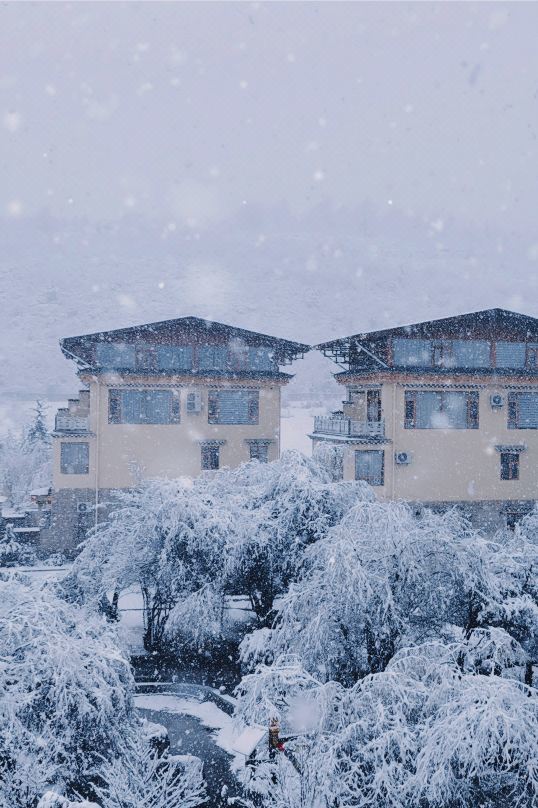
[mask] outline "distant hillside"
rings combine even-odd
[[[4,402],[15,397],[60,398],[77,387],[72,366],[61,356],[58,346],[59,337],[185,315],[210,317],[260,331],[312,343],[348,333],[499,305],[538,315],[536,264],[538,246],[521,235],[466,231],[447,221],[421,221],[392,210],[382,215],[367,208],[343,212],[319,206],[306,218],[298,219],[283,209],[245,209],[240,217],[200,231],[176,228],[175,224],[153,223],[133,217],[101,225],[75,219],[60,221],[47,217],[0,220],[1,254],[0,258],[1,298],[0,386]],[[330,385],[330,362],[312,359],[296,365],[297,378],[289,393],[314,399]]]

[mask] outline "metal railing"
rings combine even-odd
[[[87,432],[89,429],[89,420],[88,416],[84,416],[68,414],[57,414],[55,420],[55,432]]]
[[[384,421],[358,421],[343,417],[319,416],[314,416],[314,432],[319,433],[343,436],[370,436],[383,437],[385,432],[384,427]]]

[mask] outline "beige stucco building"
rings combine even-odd
[[[308,350],[308,346],[196,318],[181,319],[64,339],[61,343],[62,353],[76,363],[78,375],[85,388],[57,414],[54,436],[54,482],[51,539],[64,549],[73,549],[92,526],[106,515],[117,491],[132,488],[143,478],[193,476],[227,466],[233,467],[252,458],[267,462],[280,456],[280,389],[292,378],[279,369]]]
[[[314,446],[325,443],[341,447],[341,472],[344,479],[364,479],[371,483],[380,499],[402,499],[439,508],[458,503],[476,523],[491,526],[513,522],[532,507],[538,496],[538,319],[498,309],[375,332],[359,334],[317,346],[344,369],[335,377],[347,392],[341,411],[316,419],[311,436]]]

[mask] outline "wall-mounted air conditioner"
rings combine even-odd
[[[503,407],[504,403],[504,395],[497,393],[495,393],[490,395],[490,404],[493,409],[499,408]]]
[[[93,506],[87,503],[81,502],[77,504],[77,512],[80,514],[89,513]]]
[[[187,397],[186,406],[187,413],[200,413],[202,408],[202,399],[200,391],[192,391],[187,393]]]
[[[396,464],[401,465],[407,465],[411,463],[412,457],[410,452],[405,451],[395,452],[395,460]]]

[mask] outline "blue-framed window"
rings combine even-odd
[[[178,390],[160,390],[150,389],[134,390],[110,389],[109,394],[109,423],[116,424],[176,424],[180,422],[180,395]]]
[[[252,347],[252,345],[249,349],[249,369],[256,371],[271,371],[277,369],[277,364],[274,355],[273,349],[267,346]]]
[[[510,342],[500,341],[496,343],[496,366],[499,368],[524,368],[526,361],[526,347],[525,343],[519,342]]]
[[[62,474],[89,474],[89,442],[62,442],[60,449],[60,469]]]
[[[192,346],[165,346],[157,348],[157,364],[160,369],[171,370],[191,370],[193,365],[193,350]]]
[[[373,486],[384,486],[384,450],[357,450],[355,453],[355,479],[367,482]]]
[[[477,391],[405,391],[405,429],[477,429],[479,425],[479,395]]]
[[[114,344],[108,343],[103,343],[96,346],[96,354],[97,364],[102,367],[108,369],[135,369],[135,345],[119,343]]]
[[[430,340],[410,338],[395,338],[393,341],[393,363],[395,366],[410,367],[417,367],[428,366],[432,364],[432,345]]]
[[[223,345],[211,346],[210,344],[205,346],[201,346],[198,351],[198,362],[200,370],[217,370],[221,371],[226,369],[227,365],[227,347]]]
[[[538,393],[532,392],[510,392],[508,396],[508,429],[538,429]]]
[[[208,422],[214,424],[259,424],[259,390],[210,390],[208,396]]]

